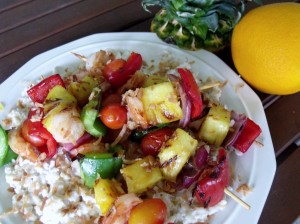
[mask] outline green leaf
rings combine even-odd
[[[151,30],[157,33],[157,35],[167,43],[175,44],[180,47],[194,50],[198,48],[203,48],[215,51],[222,48],[229,43],[232,31],[234,27],[240,19],[244,11],[246,0],[163,0],[143,0],[142,2],[143,6],[157,5],[163,8],[155,17],[151,25]],[[258,2],[262,0],[253,0]]]
[[[219,20],[218,15],[217,13],[212,13],[214,14],[211,14],[207,16],[201,18],[201,23],[206,25],[210,31],[215,32],[216,32],[216,29],[217,31],[219,25],[218,20]]]
[[[256,4],[261,5],[263,5],[263,2],[260,0],[253,0]]]

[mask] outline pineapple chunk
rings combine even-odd
[[[77,101],[75,97],[71,94],[63,87],[59,85],[53,87],[49,92],[46,98],[46,104],[48,100],[49,101],[55,101],[60,100],[64,101],[73,102],[75,105],[77,102]]]
[[[193,138],[186,132],[178,127],[175,131],[171,138],[167,141],[165,146],[161,150],[158,155],[160,162],[161,166],[161,170],[165,178],[171,181],[176,181],[177,176],[189,158],[195,151],[197,147],[198,141]]]
[[[75,97],[68,92],[65,88],[59,85],[57,85],[50,90],[46,98],[46,100],[44,104],[44,112],[46,115],[49,111],[52,114],[54,114],[58,113],[68,107],[72,105],[76,105],[77,101]]]
[[[98,178],[100,179],[96,180],[94,188],[95,196],[96,203],[99,205],[101,213],[102,216],[106,216],[110,210],[114,202],[117,198],[119,196],[124,193],[124,192],[120,185],[117,181],[108,179],[104,179]]]
[[[143,87],[147,87],[155,85],[160,83],[167,82],[168,82],[168,81],[167,77],[165,77],[157,75],[149,75],[145,81],[143,85]]]
[[[86,75],[88,76],[83,77],[83,79],[79,81],[73,82],[67,88],[70,93],[77,99],[79,106],[84,106],[87,102],[88,104],[89,99],[88,99],[93,89],[93,88],[97,86],[97,81],[94,80],[93,77]]]
[[[162,179],[162,175],[160,169],[156,166],[154,157],[150,156],[148,156],[122,169],[121,173],[122,173],[125,179],[129,193],[141,193],[152,187],[158,182]]]
[[[229,130],[230,126],[230,111],[226,110],[223,106],[219,105],[213,105],[210,110],[205,119],[200,129],[199,134],[199,138],[207,142],[212,145],[219,146],[221,145],[227,134]]]
[[[142,101],[145,113],[146,118],[150,124],[155,125],[164,123],[168,123],[174,121],[179,120],[183,117],[183,113],[174,88],[170,82],[164,82],[144,88],[143,87]]]

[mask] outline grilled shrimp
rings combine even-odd
[[[10,147],[14,152],[23,157],[33,162],[37,161],[39,154],[36,150],[34,146],[27,142],[25,140],[22,136],[21,134],[21,130],[19,127],[18,129],[14,129],[9,131],[8,134],[8,143]]]
[[[70,155],[74,157],[75,156],[78,154],[85,154],[93,152],[107,152],[107,151],[104,144],[97,140],[98,141],[92,142],[91,142],[83,144],[76,148],[70,151]]]
[[[144,116],[144,111],[143,104],[140,98],[142,91],[143,90],[137,89],[134,91],[130,90],[123,94],[123,103],[127,105],[127,111],[128,109],[127,116],[127,124],[129,129],[132,130],[138,127],[146,128],[150,125],[149,124],[147,120]]]
[[[102,69],[106,66],[107,62],[114,59],[116,57],[111,53],[109,53],[105,51],[101,50],[102,51],[97,52],[89,57],[86,62],[86,70],[91,72],[92,73],[97,74],[102,73]]]
[[[58,113],[51,116],[46,123],[47,124],[44,124],[47,129],[52,135],[57,142],[62,143],[71,143],[75,144],[78,139],[84,134],[85,130],[84,126],[80,118],[80,117],[79,113],[75,107],[70,107],[72,108],[67,108]]]
[[[119,224],[123,224],[127,222],[130,214],[131,209],[143,201],[134,194],[130,193],[121,196],[116,200],[109,215],[103,218],[101,223],[104,224],[112,224],[110,223]]]

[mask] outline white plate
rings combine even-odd
[[[224,87],[221,102],[227,105],[229,109],[234,109],[245,114],[256,122],[262,128],[263,136],[263,147],[259,147],[254,144],[248,152],[243,156],[236,159],[234,165],[237,175],[241,176],[243,181],[253,188],[253,191],[243,198],[252,207],[249,211],[245,209],[228,197],[228,204],[225,210],[220,212],[213,218],[211,223],[234,223],[250,224],[257,223],[265,202],[274,177],[276,166],[274,151],[262,103],[258,97],[226,64],[213,54],[207,51],[203,50],[193,52],[180,50],[176,47],[165,44],[152,33],[107,33],[105,34],[96,34],[72,42],[46,52],[35,57],[24,65],[5,81],[1,84],[0,93],[0,102],[5,103],[5,108],[0,114],[1,121],[13,106],[14,107],[24,87],[24,81],[34,80],[38,78],[42,75],[46,76],[78,63],[78,59],[68,52],[75,52],[84,55],[88,55],[101,49],[121,49],[135,51],[142,54],[144,60],[159,59],[159,55],[165,52],[168,52],[181,60],[187,60],[197,62],[192,65],[192,70],[203,77],[211,76],[222,81],[228,80],[228,84]],[[7,185],[5,182],[3,168],[0,171],[0,196],[1,200],[0,207],[0,213],[7,210],[11,205],[11,197],[7,191]],[[4,223],[21,223],[17,217],[9,217],[9,219],[1,220]]]

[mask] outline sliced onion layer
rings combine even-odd
[[[223,143],[224,147],[229,147],[233,145],[236,140],[239,136],[247,120],[247,117],[243,114],[238,114],[237,112],[233,111],[231,111],[231,118],[234,122],[234,124],[228,133]]]
[[[82,137],[79,138],[76,142],[76,144],[70,143],[65,143],[63,144],[63,148],[67,151],[69,151],[73,149],[78,147],[83,144],[94,138],[94,137],[87,133],[84,133]]]

